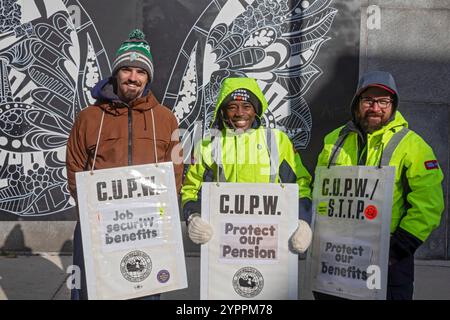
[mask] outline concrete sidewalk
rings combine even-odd
[[[42,254],[0,256],[0,300],[16,300],[20,299],[33,300],[65,300],[70,299],[70,292],[66,285],[68,275],[65,271],[72,263],[72,257],[68,255],[60,255],[53,253],[40,253]],[[441,300],[450,300],[450,261],[444,261],[416,260],[416,268],[415,299],[420,300],[436,299]],[[186,300],[199,300],[200,266],[200,257],[196,256],[186,256],[186,261],[188,276],[188,288],[163,294],[161,299]],[[312,300],[312,295],[301,288],[303,280],[299,279],[300,300]],[[304,270],[305,260],[300,260],[299,270]]]

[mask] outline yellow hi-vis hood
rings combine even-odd
[[[260,120],[265,111],[267,110],[268,104],[262,92],[255,79],[251,78],[226,78],[223,82],[220,92],[219,92],[213,118],[212,127],[218,127],[219,121],[223,121],[223,120],[219,111],[223,103],[228,97],[231,93],[238,89],[245,89],[249,91],[254,94],[259,101],[260,105],[258,106],[254,106],[257,113],[257,119],[258,123],[257,127],[261,126],[260,125]]]

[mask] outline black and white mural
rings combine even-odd
[[[142,6],[150,8],[150,15],[157,13],[158,6],[176,17],[178,1],[173,1],[172,5],[154,1],[132,1],[126,4],[110,0],[109,15],[119,21],[114,25],[106,18],[105,1],[91,2],[80,0],[0,0],[0,73],[2,81],[0,88],[0,220],[28,218],[45,220],[71,211],[75,203],[68,193],[65,168],[65,145],[73,122],[79,110],[92,103],[90,89],[102,78],[110,75],[110,59],[131,28],[140,27],[154,35],[167,28],[162,22],[157,25],[126,25],[126,18],[121,21],[111,9],[116,8],[116,13],[130,11],[132,16],[147,15]],[[190,149],[194,142],[206,134],[210,124],[216,96],[223,79],[230,76],[248,76],[257,78],[271,106],[263,119],[267,126],[280,128],[289,134],[297,149],[306,148],[311,139],[312,117],[305,94],[323,73],[323,67],[314,62],[322,46],[330,39],[329,32],[337,12],[330,0],[303,1],[294,0],[216,0],[199,2],[186,1],[179,9],[179,13],[185,13],[182,6],[188,7],[192,24],[184,30],[179,41],[164,42],[159,40],[155,45],[178,56],[163,65],[156,55],[155,63],[160,70],[169,70],[167,80],[156,77],[161,93],[159,99],[174,112],[183,130],[183,141]],[[115,31],[121,28],[119,38]]]
[[[331,0],[302,1],[274,0],[214,0],[206,7],[188,33],[181,47],[165,92],[163,103],[172,108],[183,131],[186,157],[190,156],[187,152],[201,136],[208,132],[213,114],[217,95],[223,80],[231,76],[237,77],[244,76],[256,78],[269,103],[269,107],[264,117],[265,125],[272,128],[280,128],[288,134],[297,149],[303,149],[307,147],[311,137],[312,119],[310,109],[304,96],[324,71],[314,61],[321,48],[330,38],[328,34],[337,11],[331,4]]]
[[[89,91],[103,75],[109,73],[110,65],[98,33],[88,14],[77,0],[43,0],[39,1],[21,0],[0,0],[0,174],[0,220],[9,219],[13,214],[22,217],[53,215],[74,206],[67,188],[65,164],[65,145],[75,117],[81,107],[93,102]]]
[[[116,50],[131,30],[137,27],[143,29],[151,46],[155,65],[155,80],[151,87],[159,100],[173,111],[179,122],[188,163],[190,148],[208,132],[217,94],[223,79],[230,76],[249,76],[257,79],[269,102],[269,108],[263,120],[268,127],[277,127],[289,134],[297,149],[306,149],[311,143],[314,113],[308,93],[327,76],[326,63],[320,60],[321,52],[327,53],[327,44],[334,42],[333,27],[339,11],[332,0],[172,0],[163,2],[154,0],[131,0],[126,2],[115,0],[0,0],[0,73],[2,80],[0,88],[0,220],[75,220],[74,205],[67,188],[65,165],[65,148],[67,139],[76,115],[81,109],[94,102],[90,95],[90,89],[101,79],[110,76],[110,65]]]

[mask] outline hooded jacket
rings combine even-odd
[[[102,169],[151,163],[172,161],[172,152],[179,141],[179,137],[175,130],[179,128],[176,119],[172,112],[158,102],[152,92],[146,88],[142,97],[133,101],[128,105],[120,100],[114,92],[113,85],[115,78],[110,78],[99,82],[93,89],[92,94],[97,100],[95,104],[84,109],[79,113],[69,136],[66,152],[66,161],[69,189],[72,196],[76,199],[76,191],[75,172],[90,170],[92,166],[103,113],[104,117],[101,129],[98,149],[94,169]],[[177,190],[179,191],[181,187],[183,164],[174,165]],[[176,149],[176,154],[182,156]],[[155,142],[157,154],[155,156]]]
[[[396,261],[412,255],[421,244],[439,224],[444,207],[442,185],[443,175],[432,149],[418,134],[411,130],[407,130],[405,135],[396,146],[389,161],[389,165],[396,167],[394,187],[391,230],[391,259]],[[384,72],[372,72],[365,75],[361,80],[351,105],[353,120],[328,134],[324,140],[324,147],[318,158],[317,166],[328,166],[332,165],[349,166],[363,165],[370,166],[378,166],[389,142],[394,136],[404,128],[408,128],[408,123],[397,109],[399,104],[398,93],[391,75]],[[387,124],[378,130],[371,133],[362,133],[355,121],[355,112],[360,95],[367,87],[373,85],[385,87],[394,92],[394,105],[393,114]],[[361,141],[365,141],[366,152],[361,152]],[[360,157],[362,153],[366,157]]]
[[[266,129],[261,126],[261,117],[269,106],[256,81],[249,78],[229,78],[224,80],[215,107],[212,129],[222,128],[210,137],[201,141],[196,147],[194,153],[195,162],[191,164],[185,177],[182,189],[182,199],[183,211],[186,219],[193,213],[201,213],[201,187],[203,182],[224,181],[228,182],[267,183],[274,182],[297,183],[299,187],[300,209],[299,215],[302,220],[310,221],[311,193],[310,187],[311,176],[303,165],[299,155],[294,149],[289,137],[281,131],[276,129]],[[257,113],[256,118],[251,128],[241,134],[229,127],[222,118],[220,109],[224,101],[228,100],[231,93],[237,89],[248,89],[258,100],[260,105],[254,106]]]

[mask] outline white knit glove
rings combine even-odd
[[[311,243],[312,239],[312,231],[309,225],[306,221],[300,219],[299,221],[298,219],[298,226],[296,230],[292,235],[290,241],[291,239],[291,244],[294,251],[298,253],[303,253],[307,250]]]
[[[213,234],[213,230],[211,225],[206,221],[200,217],[199,213],[195,213],[189,216],[188,225],[188,233],[189,237],[194,243],[199,244],[204,244],[208,242],[211,238]]]

